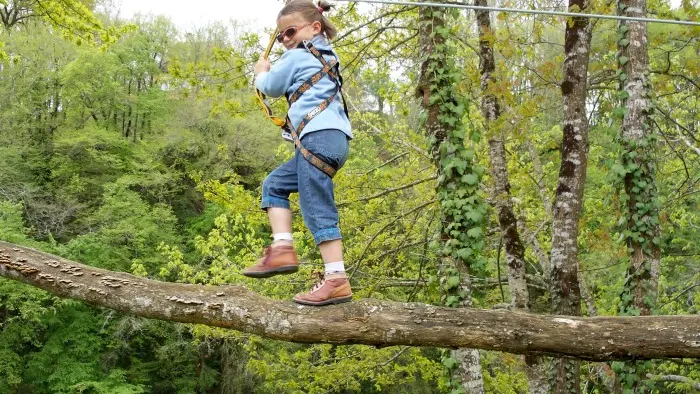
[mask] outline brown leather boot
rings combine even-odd
[[[263,257],[254,265],[245,269],[242,273],[243,275],[254,278],[265,278],[280,274],[289,274],[297,271],[299,264],[297,256],[292,246],[282,245],[274,247],[266,247],[263,251]]]
[[[309,292],[297,294],[292,300],[300,304],[314,306],[322,306],[332,304],[337,304],[351,301],[352,297],[352,293],[350,285],[345,274],[339,274],[328,275],[325,279],[323,273],[316,274],[320,278],[320,282],[315,285]]]

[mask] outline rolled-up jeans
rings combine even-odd
[[[338,211],[334,199],[334,186],[332,178],[305,159],[297,148],[294,157],[271,172],[265,179],[263,183],[261,208],[265,210],[271,207],[290,209],[289,194],[299,192],[299,199],[302,216],[307,227],[311,232],[317,245],[328,240],[342,239],[340,232]],[[305,134],[301,141],[302,145],[319,158],[338,170],[346,163],[349,151],[349,140],[344,132],[334,129],[325,129]]]

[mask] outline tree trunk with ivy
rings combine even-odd
[[[646,23],[634,21],[620,21],[618,28],[618,77],[620,81],[620,91],[621,107],[616,110],[616,114],[622,117],[622,125],[620,134],[623,150],[620,164],[616,165],[615,172],[620,175],[624,188],[621,198],[623,205],[624,225],[623,236],[629,251],[629,261],[623,290],[618,307],[619,315],[651,315],[656,304],[660,260],[658,200],[656,182],[656,165],[653,157],[656,144],[650,117],[653,109],[651,98],[651,83],[649,79]],[[646,374],[644,363],[614,363],[613,368],[618,375],[624,388],[636,392],[650,391],[652,382],[643,383],[642,379]],[[618,13],[623,16],[634,17],[646,17],[646,0],[619,0]]]
[[[494,38],[494,34],[492,30],[489,12],[482,10],[475,10],[480,46],[479,50],[482,98],[481,109],[486,131],[489,136],[488,140],[490,163],[490,172],[493,179],[492,199],[496,209],[508,267],[508,282],[512,308],[528,311],[530,307],[529,295],[525,275],[525,249],[520,238],[517,219],[513,211],[503,133],[494,125],[501,116],[500,104],[497,97],[492,93],[490,87],[496,80],[495,74],[496,66],[493,47],[491,43]],[[541,359],[535,356],[525,356],[524,360],[526,364],[530,390],[533,394],[546,392],[547,384]],[[476,0],[475,5],[480,6],[487,6],[487,0]]]
[[[474,150],[464,146],[467,135],[477,142],[479,137],[475,132],[467,133],[462,121],[466,104],[459,100],[455,87],[460,79],[452,61],[453,47],[449,40],[450,30],[445,21],[453,11],[435,8],[421,8],[419,12],[419,23],[421,52],[425,57],[422,63],[417,95],[422,99],[422,105],[426,113],[425,128],[431,142],[431,153],[438,172],[437,194],[441,205],[441,224],[440,233],[443,257],[439,267],[440,280],[444,304],[453,307],[471,307],[471,275],[478,275],[484,264],[481,254],[483,247],[483,222],[486,210],[485,205],[478,195],[479,184],[484,171],[474,164]],[[460,348],[443,354],[442,360],[451,377],[450,381],[454,389],[476,394],[485,393],[479,353],[476,349]]]
[[[587,78],[591,38],[591,25],[588,18],[571,18],[566,22],[565,39],[565,59],[563,69],[563,80],[561,87],[564,108],[563,137],[561,148],[561,163],[553,210],[551,264],[551,277],[553,313],[577,316],[581,314],[581,297],[578,278],[578,246],[577,241],[579,230],[578,222],[582,206],[583,192],[585,183],[588,153],[588,122],[586,114]],[[558,359],[554,363],[552,392],[557,393],[580,393],[580,362],[576,360]],[[569,12],[587,12],[589,8],[588,0],[569,0]]]
[[[656,182],[656,165],[653,157],[656,144],[650,118],[652,107],[648,63],[646,24],[642,22],[628,21],[621,21],[619,28],[619,65],[622,90],[619,92],[623,102],[624,112],[621,134],[623,145],[622,166],[621,170],[624,175],[624,196],[621,200],[626,203],[625,221],[626,225],[625,239],[630,252],[630,261],[625,289],[631,298],[625,298],[620,306],[622,311],[635,315],[650,315],[655,305],[658,283],[660,255],[659,242],[660,231],[659,226],[658,200]],[[633,17],[646,17],[646,0],[623,0],[618,5],[621,15]]]

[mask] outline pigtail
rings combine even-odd
[[[334,24],[325,16],[325,12],[330,11],[334,6],[330,4],[325,0],[318,0],[317,6],[319,10],[319,13],[321,13],[321,19],[325,36],[330,40],[334,39],[337,35],[338,31]],[[320,12],[322,10],[324,12]]]
[[[278,15],[278,18],[287,15],[298,12],[301,13],[305,20],[310,22],[317,21],[321,23],[322,27],[322,33],[327,39],[332,40],[337,36],[338,32],[336,27],[324,14],[336,6],[330,4],[327,0],[319,0],[314,3],[310,0],[289,0]]]
[[[336,6],[332,5],[325,0],[318,0],[317,5],[317,7],[323,10],[323,12],[325,12],[329,11]]]

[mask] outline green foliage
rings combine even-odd
[[[3,24],[1,33],[6,29],[10,30],[22,25],[21,20],[39,18],[52,26],[62,37],[71,39],[76,45],[87,44],[106,46],[116,41],[120,35],[134,27],[128,25],[123,27],[115,26],[105,26],[100,19],[95,16],[85,2],[78,0],[51,0],[42,2],[5,1],[1,2],[8,17]]]
[[[269,352],[270,349],[259,349],[256,355],[261,359],[251,361],[249,365],[253,371],[268,378],[261,388],[261,392],[310,393],[323,393],[328,391],[342,390],[367,393],[382,392],[394,392],[391,386],[413,385],[417,388],[429,381],[435,379],[436,370],[434,364],[425,358],[418,349],[392,347],[383,349],[361,346],[347,346],[317,345],[312,347],[304,346],[282,346],[274,353]],[[278,362],[294,368],[288,369],[274,367]],[[397,356],[389,366],[383,361]],[[279,361],[273,361],[272,357],[280,357]]]
[[[111,371],[109,375],[102,381],[88,381],[79,383],[70,388],[78,393],[93,394],[139,394],[147,392],[143,385],[135,385],[127,383],[126,371],[116,369]]]
[[[125,173],[132,173],[137,171],[140,162],[145,160],[138,147],[133,146],[117,134],[92,125],[81,129],[63,132],[56,136],[54,147],[54,157],[52,165],[52,174],[55,182],[60,188],[60,194],[80,204],[99,202],[104,192],[104,185],[117,181]]]
[[[259,208],[259,185],[266,174],[293,153],[279,138],[279,131],[262,116],[250,94],[251,68],[261,49],[261,36],[218,23],[184,35],[163,18],[144,17],[130,30],[102,15],[103,25],[124,31],[113,39],[86,33],[108,29],[80,24],[88,19],[82,9],[53,26],[38,19],[1,36],[0,112],[0,239],[27,245],[93,265],[168,281],[214,285],[239,284],[270,297],[286,299],[312,285],[303,275],[322,266],[318,250],[300,217],[297,199],[292,197],[295,245],[304,263],[301,275],[258,282],[240,276],[240,269],[253,263],[271,235],[265,215]],[[494,213],[486,209],[481,189],[487,157],[478,112],[480,78],[472,16],[432,10],[429,18],[445,16],[445,24],[433,31],[430,96],[445,132],[442,139],[427,139],[415,94],[422,58],[416,51],[416,8],[385,6],[366,14],[360,7],[343,7],[336,22],[345,34],[335,47],[341,56],[355,135],[348,163],[335,179],[344,243],[344,254],[356,297],[460,306],[465,300],[459,284],[464,275],[448,263],[438,272],[438,262],[463,261],[470,267],[474,290],[469,300],[482,309],[507,301],[506,284],[489,274],[506,275]],[[0,393],[189,393],[196,392],[271,393],[287,392],[446,393],[462,390],[441,375],[456,368],[454,357],[431,348],[306,345],[284,343],[214,328],[144,320],[59,299],[28,286],[0,278]],[[660,223],[662,258],[657,312],[667,314],[698,313],[698,168],[691,132],[697,120],[698,47],[694,29],[649,24],[650,77],[656,93],[655,138],[639,144],[617,138],[619,122],[628,112],[619,104],[630,96],[618,85],[631,77],[615,68],[633,60],[616,52],[626,39],[626,27],[602,20],[595,27],[589,72],[590,148],[583,212],[579,220],[579,265],[600,315],[638,312],[625,288],[637,278],[626,273],[628,244],[650,244],[649,224]],[[557,184],[561,138],[561,25],[548,19],[501,13],[499,29],[487,36],[496,54],[497,70],[487,89],[503,104],[502,116],[494,127],[504,132],[514,208],[524,240],[533,311],[547,310],[546,269],[551,237],[547,201]],[[482,351],[484,381],[487,393],[525,393],[527,381],[521,357]],[[684,359],[615,366],[622,380],[637,384],[644,374],[676,374],[700,382],[698,364]],[[685,1],[682,10],[671,10],[665,2],[651,1],[650,13],[697,20],[697,8]],[[654,391],[691,392],[689,382],[658,382]],[[585,373],[586,387],[604,391],[597,374]],[[653,169],[639,165],[640,158],[660,158]],[[276,113],[283,113],[287,106],[282,99],[274,104]],[[607,5],[595,3],[593,12],[608,13]],[[77,45],[95,39],[110,46]],[[633,199],[636,215],[624,212]],[[652,169],[660,175],[658,181],[649,178]],[[72,39],[63,39],[63,30],[72,32]],[[52,7],[53,16],[66,11]]]
[[[654,134],[650,134],[640,141],[623,138],[623,145],[626,149],[622,154],[622,163],[613,165],[612,170],[618,177],[618,182],[625,186],[620,195],[620,203],[629,208],[623,210],[624,215],[619,221],[625,224],[625,228],[621,233],[620,237],[630,249],[640,244],[645,254],[651,255],[652,244],[660,246],[661,241],[657,236],[655,230],[659,223],[658,210],[661,206],[656,191],[655,180],[656,167],[651,153],[657,142]]]
[[[0,334],[0,393],[11,393],[24,382],[25,377],[27,354],[42,345],[42,332],[47,328],[43,316],[47,313],[53,313],[59,301],[41,290],[3,278],[0,282],[0,304],[2,308],[0,312]]]
[[[72,391],[71,386],[99,375],[99,354],[103,339],[99,332],[99,326],[97,319],[90,310],[79,305],[72,301],[63,301],[60,312],[46,319],[45,337],[41,348],[29,355],[26,362],[27,369],[25,374],[26,380],[25,384],[35,386],[41,392],[68,393]]]
[[[484,371],[484,385],[487,393],[510,394],[518,394],[528,392],[528,380],[526,375],[522,368],[521,363],[518,357],[513,355],[504,355],[496,353],[489,353],[482,362],[482,367]]]
[[[176,239],[176,220],[169,206],[160,204],[150,205],[143,201],[137,193],[129,190],[120,184],[107,184],[103,199],[103,204],[90,219],[88,226],[95,230],[91,233],[79,236],[69,242],[66,246],[66,254],[74,259],[107,269],[125,271],[135,262],[142,264],[148,272],[154,272],[161,262],[156,250],[162,242],[174,243]]]
[[[27,239],[26,235],[27,231],[24,227],[24,222],[22,216],[22,205],[19,203],[15,203],[5,200],[0,200],[0,239],[16,243],[24,243]]]

